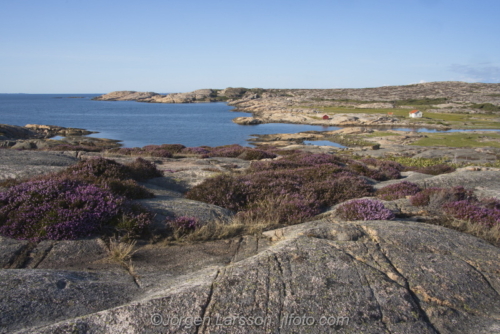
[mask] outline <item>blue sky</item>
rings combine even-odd
[[[104,93],[117,90],[129,90],[167,92],[181,92],[204,88],[249,87],[276,88],[360,88],[434,81],[500,82],[500,0],[329,0],[325,1],[259,0],[241,2],[232,0],[193,1],[145,0],[141,1],[1,0],[0,5],[0,93]]]

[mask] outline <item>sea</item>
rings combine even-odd
[[[0,124],[6,124],[24,126],[28,124],[38,124],[80,128],[97,132],[90,137],[120,140],[123,147],[140,147],[152,144],[182,144],[188,147],[239,144],[243,146],[252,146],[248,140],[256,134],[295,133],[307,131],[329,131],[341,129],[337,127],[276,123],[253,125],[239,125],[232,122],[233,118],[252,115],[248,113],[231,111],[234,108],[224,103],[203,103],[181,104],[146,103],[131,101],[95,101],[91,99],[102,94],[0,94]],[[434,129],[397,128],[394,130],[426,132],[439,132]],[[307,144],[326,145],[344,147],[336,143],[307,141]],[[454,129],[449,131],[467,131]]]
[[[294,133],[313,130],[318,131],[335,130],[339,127],[333,127],[277,123],[253,125],[239,125],[232,122],[233,118],[252,115],[250,113],[232,112],[233,107],[221,102],[211,103],[176,104],[144,103],[132,101],[95,101],[91,99],[102,94],[0,94],[0,124],[24,126],[28,124],[39,124],[81,128],[91,131],[97,131],[91,137],[121,140],[122,147],[140,147],[151,144],[182,144],[188,147],[239,144],[243,146],[252,146],[248,141],[255,134]]]

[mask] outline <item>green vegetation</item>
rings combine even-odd
[[[492,162],[485,163],[469,162],[452,162],[453,158],[449,157],[433,158],[421,158],[423,157],[416,158],[397,156],[386,156],[381,160],[387,160],[396,162],[409,168],[413,168],[422,169],[445,164],[451,167],[456,168],[464,167],[473,165],[476,166],[489,167],[493,167],[500,168],[500,160],[496,160]]]
[[[383,131],[375,131],[375,132],[364,135],[366,137],[377,137],[394,136],[400,136],[400,134],[391,132]]]
[[[470,105],[470,108],[475,109],[479,109],[490,112],[496,112],[500,111],[500,106],[494,105],[490,103],[485,103],[481,104],[474,104]]]
[[[326,140],[340,144],[344,146],[351,147],[377,146],[381,146],[379,144],[369,141],[365,140],[362,138],[358,136],[352,135],[332,135],[327,137],[323,140]]]
[[[416,141],[411,145],[424,146],[436,146],[459,147],[483,147],[487,146],[496,147],[500,147],[500,134],[486,134],[458,133],[427,133],[427,138],[423,138]]]
[[[313,108],[327,115],[342,114],[385,114],[392,113],[392,117],[399,117],[419,125],[440,125],[453,127],[468,128],[472,129],[476,128],[493,129],[500,129],[500,122],[497,121],[498,115],[492,114],[481,114],[449,113],[424,112],[424,117],[420,118],[409,118],[408,116],[410,109],[392,108],[384,108],[376,109],[374,108],[366,109],[347,107],[325,107],[317,106]],[[316,119],[320,119],[320,117],[312,117]],[[418,109],[424,110],[422,107]]]
[[[433,98],[435,99],[428,98],[424,98],[422,99],[410,99],[394,101],[392,102],[397,106],[408,105],[416,107],[418,109],[423,109],[423,107],[429,107],[436,104],[440,104],[447,103],[449,99],[445,98]]]
[[[387,156],[382,159],[396,162],[405,166],[411,167],[424,168],[436,165],[445,163],[449,161],[446,157],[438,158],[416,158],[397,156]]]

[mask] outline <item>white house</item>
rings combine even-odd
[[[423,116],[423,113],[421,111],[417,110],[412,110],[411,112],[410,110],[409,117],[414,118],[419,118]]]

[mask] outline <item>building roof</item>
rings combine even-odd
[[[410,110],[410,114],[413,114],[421,111],[417,110],[412,110],[411,112]]]

